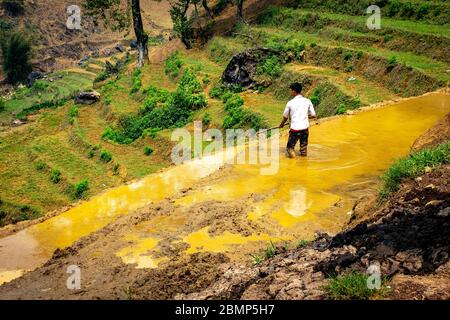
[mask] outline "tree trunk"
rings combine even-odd
[[[207,0],[202,0],[202,5],[205,10],[211,19],[213,18],[213,16],[211,10],[208,5]]]
[[[140,4],[140,0],[131,0],[133,24],[136,37],[137,41],[138,59],[138,67],[142,67],[148,60],[148,35],[144,31],[141,13]]]
[[[238,16],[241,21],[245,21],[244,18],[243,12],[243,8],[244,0],[236,0],[238,1],[237,6]]]

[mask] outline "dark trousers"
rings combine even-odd
[[[290,131],[289,136],[287,147],[288,151],[290,150],[294,150],[296,145],[299,140],[300,142],[300,155],[303,156],[307,156],[307,150],[309,134],[309,129],[304,129],[306,130],[296,131]]]

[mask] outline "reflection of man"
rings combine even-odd
[[[290,87],[293,99],[288,102],[283,115],[283,119],[280,125],[281,129],[290,118],[290,132],[287,147],[287,152],[290,158],[295,158],[295,147],[298,141],[300,141],[300,155],[306,157],[307,155],[307,150],[309,134],[309,118],[316,118],[316,114],[312,102],[301,95],[302,87],[301,83],[293,83]]]

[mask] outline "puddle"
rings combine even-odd
[[[351,192],[343,191],[343,186],[349,186],[359,191],[367,185],[373,187],[377,177],[397,158],[407,154],[412,143],[423,132],[450,111],[450,95],[435,93],[385,107],[331,120],[312,128],[308,158],[292,160],[280,156],[280,169],[277,175],[265,176],[260,174],[260,167],[255,165],[237,165],[232,167],[231,172],[212,183],[189,192],[175,202],[183,207],[206,201],[234,201],[250,195],[270,194],[261,200],[249,203],[252,208],[247,214],[249,220],[264,224],[266,220],[274,222],[279,226],[272,234],[255,234],[246,237],[226,231],[222,235],[210,236],[207,227],[184,235],[183,224],[190,217],[181,217],[172,227],[166,218],[160,221],[170,236],[179,235],[183,241],[191,246],[185,252],[209,251],[218,252],[232,250],[235,246],[254,241],[266,241],[275,237],[309,236],[318,228],[335,233],[348,218],[347,214],[352,205]],[[182,190],[193,186],[203,178],[217,171],[223,165],[223,155],[217,155],[190,162],[147,177],[136,183],[110,190],[60,215],[0,240],[0,284],[21,275],[24,270],[32,270],[50,258],[55,249],[69,246],[80,238],[100,229],[119,217],[151,203],[156,203]],[[154,259],[151,253],[163,239],[146,235],[141,231],[118,240],[124,243],[123,249],[116,253],[125,263],[132,263],[141,268],[154,267],[165,258]],[[149,234],[159,229],[158,221],[147,229]],[[286,136],[281,142],[284,148]]]

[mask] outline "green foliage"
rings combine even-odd
[[[306,240],[300,240],[297,245],[297,248],[303,248],[309,245],[310,243],[310,241]]]
[[[87,180],[82,180],[74,186],[73,197],[75,199],[80,199],[85,198],[86,195],[88,190],[89,190],[89,184]]]
[[[424,173],[426,167],[436,167],[442,164],[446,164],[450,163],[450,142],[446,142],[432,149],[427,149],[410,155],[395,162],[386,172],[383,177],[384,184],[380,194],[381,198],[386,198],[391,193],[398,189],[403,179],[416,177]]]
[[[342,300],[351,299],[366,300],[370,298],[375,292],[375,291],[368,288],[367,284],[367,280],[368,276],[357,272],[353,272],[342,276],[335,277],[331,279],[329,285],[325,288],[330,298],[336,300]]]
[[[36,170],[40,171],[44,171],[47,167],[47,165],[42,161],[38,161],[36,164]]]
[[[112,154],[110,152],[103,150],[102,152],[101,150],[100,156],[100,160],[105,163],[110,163],[108,162],[112,161]]]
[[[9,38],[2,42],[3,66],[3,70],[6,75],[9,82],[15,84],[25,81],[28,75],[32,71],[32,67],[30,62],[31,54],[31,45],[28,39],[19,33],[14,33],[9,36]]]
[[[68,115],[70,120],[73,121],[73,119],[77,117],[79,115],[79,111],[78,107],[74,106],[72,106],[69,110]]]
[[[146,129],[145,129],[142,135],[146,137],[148,137],[152,139],[154,139],[156,138],[159,131],[159,129],[155,128],[148,128]]]
[[[144,154],[147,156],[151,156],[149,155],[153,154],[154,150],[150,147],[149,146],[145,146],[144,149]]]
[[[113,141],[121,144],[130,144],[141,136],[148,129],[153,129],[155,133],[160,130],[184,126],[191,118],[194,111],[204,107],[208,104],[201,84],[191,69],[186,69],[180,80],[175,92],[150,87],[144,92],[147,96],[143,106],[140,110],[138,114],[128,114],[120,117],[115,128],[107,127],[101,136],[105,139]]]
[[[271,241],[268,247],[265,249],[264,254],[265,258],[268,259],[274,256],[277,252],[277,251],[276,247],[272,241]]]
[[[182,42],[184,43],[187,48],[191,48],[192,44],[193,34],[192,26],[192,22],[188,19],[187,14],[184,9],[185,1],[187,0],[176,0],[176,2],[171,6],[170,13],[172,19],[173,25],[173,30],[177,36],[181,38]]]
[[[93,150],[89,150],[87,155],[88,159],[91,159],[95,157],[95,151]]]
[[[396,56],[391,56],[388,61],[388,69],[393,69],[398,64]]]
[[[346,113],[347,109],[345,105],[341,103],[340,105],[339,103],[339,105],[336,112],[337,115],[341,115]]]
[[[205,113],[202,119],[202,124],[204,127],[208,127],[210,124],[212,119],[210,114],[209,113]]]
[[[132,81],[133,81],[131,89],[131,93],[134,94],[138,92],[139,92],[142,87],[141,74],[141,70],[142,69],[138,68],[134,70],[132,74]]]
[[[271,77],[278,77],[282,74],[283,70],[283,67],[279,57],[274,55],[271,55],[262,61],[258,64],[256,69],[256,73],[260,75],[267,75]]]
[[[183,65],[183,61],[182,60],[179,51],[176,51],[168,57],[165,61],[165,74],[169,76],[170,78],[175,79],[179,74]]]
[[[52,169],[50,179],[53,183],[58,184],[61,180],[62,179],[60,170],[56,169]]]
[[[49,85],[46,81],[40,80],[36,80],[33,84],[31,88],[34,92],[41,92],[45,90],[49,87]]]
[[[61,99],[53,99],[39,103],[34,104],[28,108],[24,108],[21,112],[17,114],[17,118],[20,119],[25,119],[28,115],[43,109],[53,109],[64,105],[68,100],[68,98],[63,98]]]

